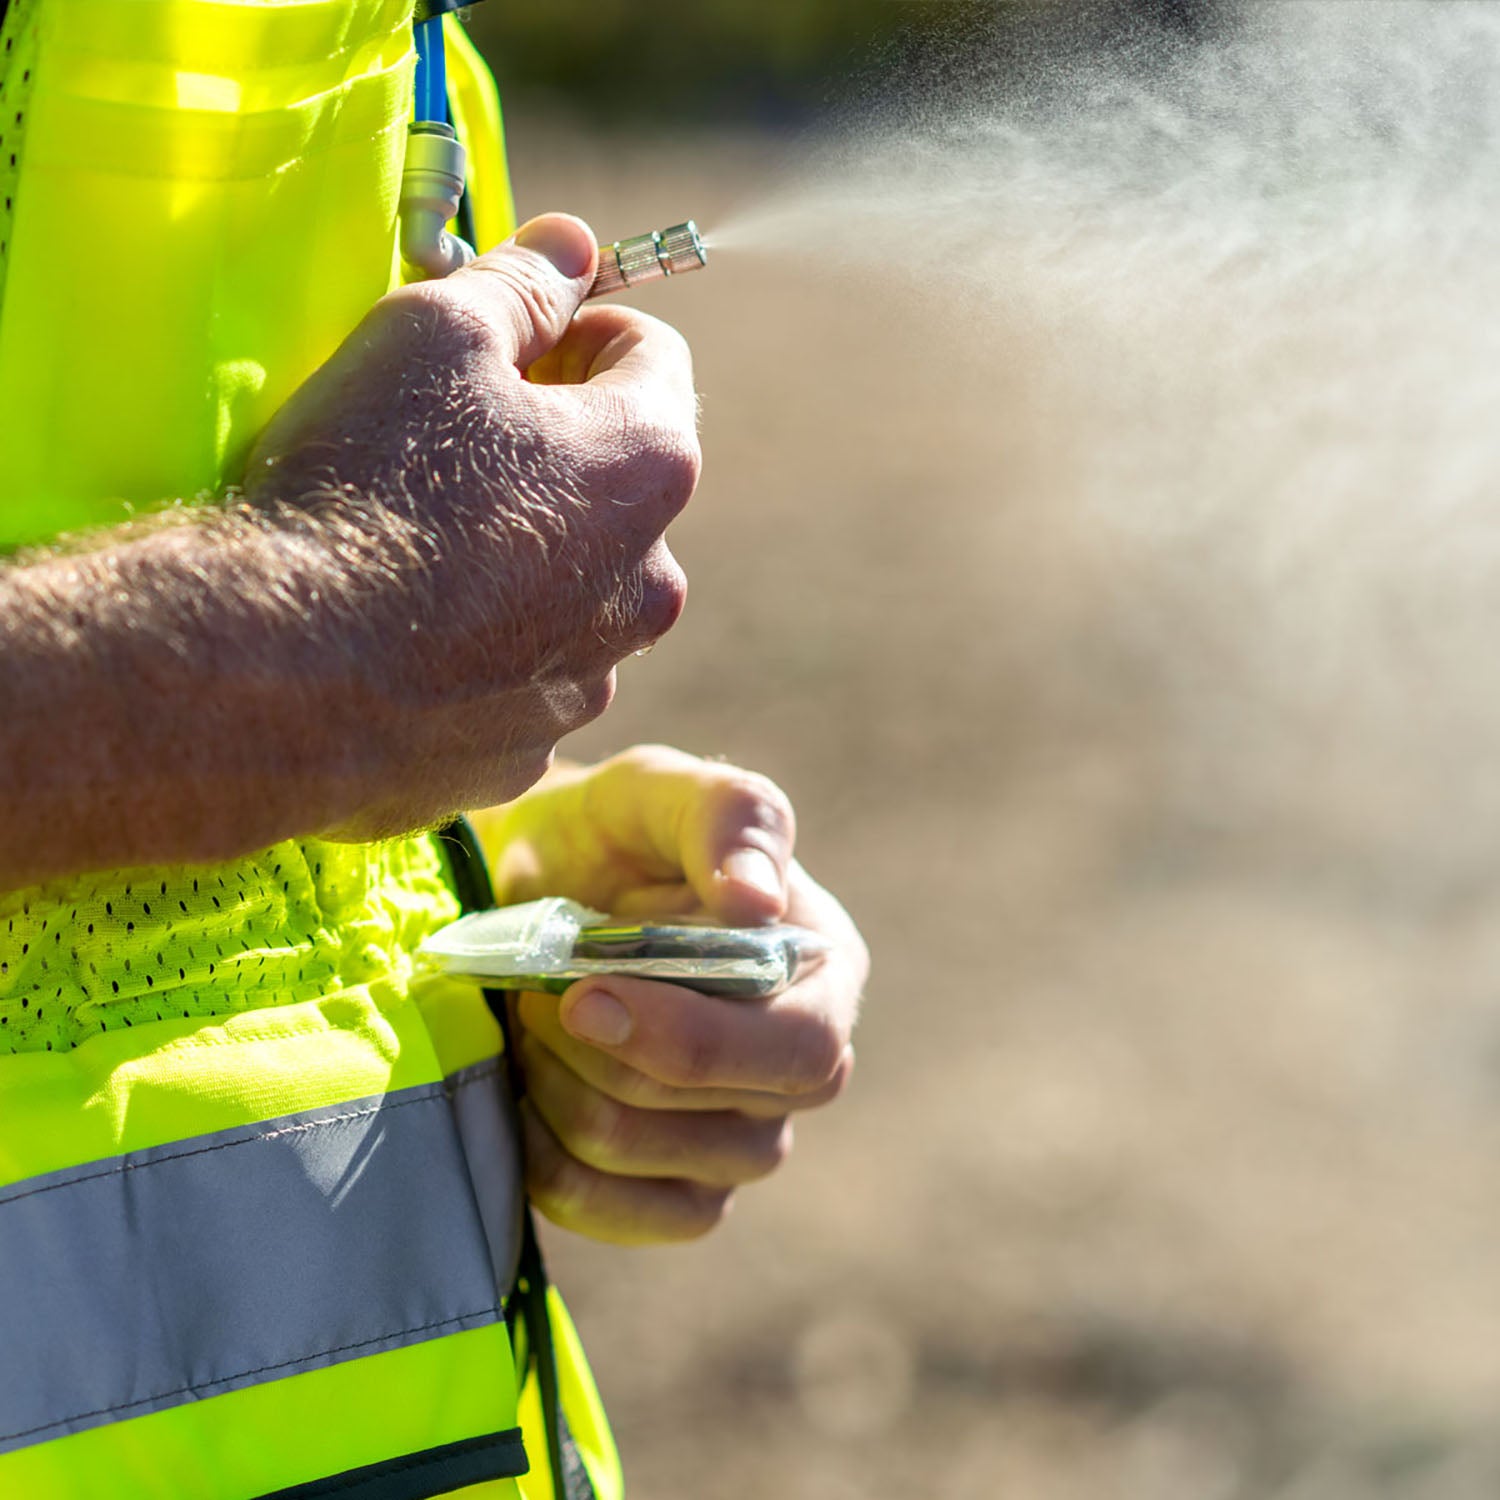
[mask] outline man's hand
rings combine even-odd
[[[625,307],[579,307],[595,269],[594,235],[578,220],[552,214],[448,279],[405,288],[386,298],[272,421],[248,467],[245,505],[227,514],[211,509],[94,539],[94,548],[0,570],[0,776],[13,794],[0,834],[0,890],[82,870],[231,857],[297,835],[382,836],[425,826],[459,809],[513,796],[542,773],[558,738],[601,712],[612,692],[614,663],[667,631],[681,610],[686,583],[661,538],[695,486],[699,463],[690,359],[678,334]]]
[[[791,1148],[790,1114],[828,1102],[841,1092],[854,1066],[849,1040],[868,969],[867,950],[846,913],[793,859],[793,812],[783,793],[763,777],[660,747],[642,747],[586,770],[560,770],[516,803],[475,816],[493,863],[499,900],[510,902],[561,894],[616,914],[644,918],[701,911],[736,926],[783,919],[812,928],[829,940],[828,954],[784,993],[763,1001],[724,1000],[672,985],[619,977],[578,981],[563,997],[524,993],[515,1006],[527,1093],[522,1105],[530,1192],[543,1213],[562,1226],[611,1242],[643,1243],[694,1238],[719,1222],[737,1186],[772,1172]]]
[[[386,778],[346,830],[369,837],[402,831],[467,805],[513,796],[543,773],[557,739],[601,713],[612,695],[615,663],[665,634],[680,613],[687,585],[662,536],[693,491],[699,468],[691,362],[681,337],[658,321],[624,307],[579,307],[597,268],[594,236],[580,220],[552,214],[524,225],[513,240],[443,280],[414,284],[382,300],[330,361],[282,409],[250,459],[247,499],[354,517],[406,588],[394,594],[371,593],[368,734],[404,762],[402,776]]]

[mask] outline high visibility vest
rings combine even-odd
[[[0,894],[0,1494],[9,1497],[292,1497],[401,1500],[458,1492],[533,1500],[620,1495],[616,1453],[571,1324],[544,1279],[529,1226],[499,1009],[472,987],[423,975],[412,956],[425,933],[488,895],[478,851],[458,833],[361,847],[298,839],[223,865],[121,870]],[[233,482],[256,433],[398,277],[396,203],[413,80],[411,0],[0,0],[0,548],[35,543],[175,498],[192,504]],[[493,85],[450,17],[453,110],[470,152],[479,240],[502,239],[511,220]]]

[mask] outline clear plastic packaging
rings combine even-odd
[[[606,974],[632,975],[681,984],[701,992],[728,998],[753,998],[772,994],[789,985],[804,965],[827,949],[823,939],[809,930],[785,924],[756,928],[728,928],[683,917],[663,924],[623,922],[564,898],[548,898],[464,916],[433,934],[420,946],[423,957],[436,968],[502,988],[560,992],[581,977]]]

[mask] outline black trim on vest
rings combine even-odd
[[[525,1475],[529,1467],[520,1429],[514,1429],[454,1442],[264,1494],[259,1500],[363,1500],[428,1500],[474,1484]]]
[[[517,1314],[525,1321],[529,1365],[535,1368],[545,1423],[554,1500],[596,1500],[595,1492],[562,1409],[550,1317],[547,1306],[548,1282],[529,1201],[524,1212],[522,1245],[515,1288],[506,1299],[507,1322],[513,1333]],[[494,908],[493,885],[480,842],[470,821],[461,815],[439,831],[438,837],[449,862],[455,892],[465,913]],[[485,988],[484,996],[500,1027],[513,1099],[518,1106],[526,1088],[512,1037],[507,992]]]
[[[495,908],[493,885],[487,862],[473,826],[466,816],[459,815],[436,834],[451,872],[455,894],[465,915]],[[512,1031],[506,991],[484,987],[482,992],[502,1034],[506,1072],[514,1102],[518,1105],[525,1092],[524,1076],[519,1069],[518,1050],[513,1044]],[[528,1207],[528,1233],[530,1227]]]

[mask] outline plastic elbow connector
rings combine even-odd
[[[466,162],[464,148],[449,125],[431,121],[419,121],[409,127],[399,204],[400,248],[404,260],[429,278],[441,278],[473,260],[476,252],[466,241],[448,231],[446,226],[457,214],[464,190]]]

